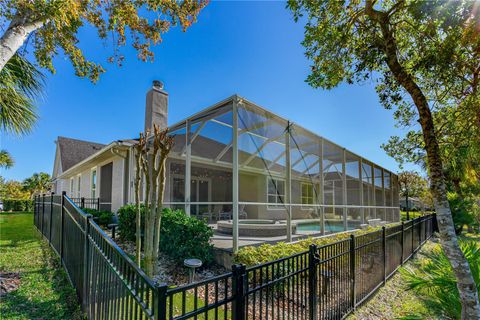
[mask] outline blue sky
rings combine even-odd
[[[55,75],[48,74],[45,98],[39,104],[40,119],[33,133],[20,139],[2,135],[1,148],[10,151],[16,161],[14,168],[0,172],[6,179],[23,179],[38,171],[52,172],[56,136],[63,136],[105,143],[118,139],[135,137],[143,128],[145,95],[154,79],[162,80],[170,96],[169,107],[169,123],[172,124],[218,101],[236,93],[377,163],[392,171],[398,171],[398,165],[379,147],[392,135],[402,133],[394,125],[392,113],[380,105],[372,83],[357,85],[342,85],[331,91],[310,88],[304,81],[309,73],[309,63],[305,57],[301,42],[303,38],[303,24],[295,23],[283,2],[213,2],[198,16],[198,21],[185,33],[177,28],[164,35],[163,42],[155,48],[155,63],[144,63],[137,60],[133,49],[126,47],[121,50],[127,59],[121,68],[105,62],[112,51],[98,40],[93,30],[86,28],[79,34],[80,44],[89,58],[102,63],[107,70],[96,84],[75,76],[69,62],[61,55],[53,61],[57,70]]]

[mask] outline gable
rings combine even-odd
[[[61,172],[65,172],[70,168],[94,154],[106,146],[103,144],[80,140],[62,137],[58,137],[57,142],[57,154],[59,154],[59,164],[56,168],[61,168]],[[57,156],[55,160],[57,162]]]

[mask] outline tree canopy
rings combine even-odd
[[[14,163],[15,163],[14,160],[8,151],[2,149],[1,151],[0,149],[0,168],[3,168],[8,169],[12,167],[13,167]]]
[[[96,29],[99,38],[113,47],[109,61],[121,64],[124,57],[119,49],[129,42],[137,52],[137,57],[144,61],[153,60],[154,56],[151,46],[162,42],[162,34],[166,32],[173,26],[179,25],[184,31],[195,21],[200,10],[207,4],[207,0],[185,0],[181,1],[167,0],[108,1],[94,0],[8,0],[0,2],[0,20],[2,25],[9,24],[0,40],[0,71],[19,48],[26,43],[31,44],[35,58],[40,66],[54,72],[53,57],[62,52],[71,62],[77,75],[96,81],[105,70],[100,63],[89,60],[79,44],[80,40],[77,35],[81,27],[90,26]]]
[[[38,173],[34,173],[31,177],[25,179],[22,183],[24,190],[28,191],[30,194],[32,196],[36,194],[40,194],[47,193],[51,188],[51,177],[48,173],[42,172]]]
[[[480,304],[470,268],[458,244],[447,195],[444,165],[443,132],[456,133],[454,141],[460,141],[471,132],[478,133],[480,129],[480,102],[478,90],[480,75],[480,12],[478,2],[468,1],[375,0],[329,1],[289,0],[288,5],[297,21],[305,22],[305,37],[303,43],[306,49],[306,55],[312,63],[307,81],[311,86],[330,89],[343,82],[354,83],[374,80],[381,104],[388,109],[392,109],[399,125],[415,127],[407,136],[410,141],[416,141],[419,146],[408,153],[424,159],[429,176],[431,189],[434,200],[442,247],[453,265],[462,304],[462,319],[480,318]],[[439,127],[439,118],[447,114],[454,121],[444,121],[445,125]],[[396,148],[399,138],[390,146]],[[452,143],[452,149],[456,151],[456,145]]]
[[[31,63],[19,54],[15,54],[0,72],[0,127],[3,132],[14,135],[23,135],[29,133],[32,129],[38,117],[36,113],[36,108],[35,104],[37,99],[42,96],[44,85],[44,75]]]

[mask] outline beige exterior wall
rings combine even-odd
[[[99,198],[101,187],[101,167],[111,162],[113,163],[112,168],[112,204],[111,202],[112,211],[115,212],[124,204],[124,190],[125,160],[118,156],[112,154],[112,157],[101,162],[95,163],[93,162],[89,168],[79,172],[74,172],[67,178],[58,180],[57,189],[59,193],[66,191],[69,196],[75,198],[79,197],[90,198],[92,197],[92,174],[93,170],[97,170],[97,182],[95,194],[95,198]],[[72,176],[74,180],[74,189],[71,193],[70,186],[70,179]],[[80,177],[80,192],[78,192],[78,180]]]

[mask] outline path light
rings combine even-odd
[[[195,269],[201,267],[202,265],[202,261],[198,259],[192,258],[188,259],[185,259],[184,262],[184,266],[188,268],[189,268],[189,283],[193,283],[195,280]]]

